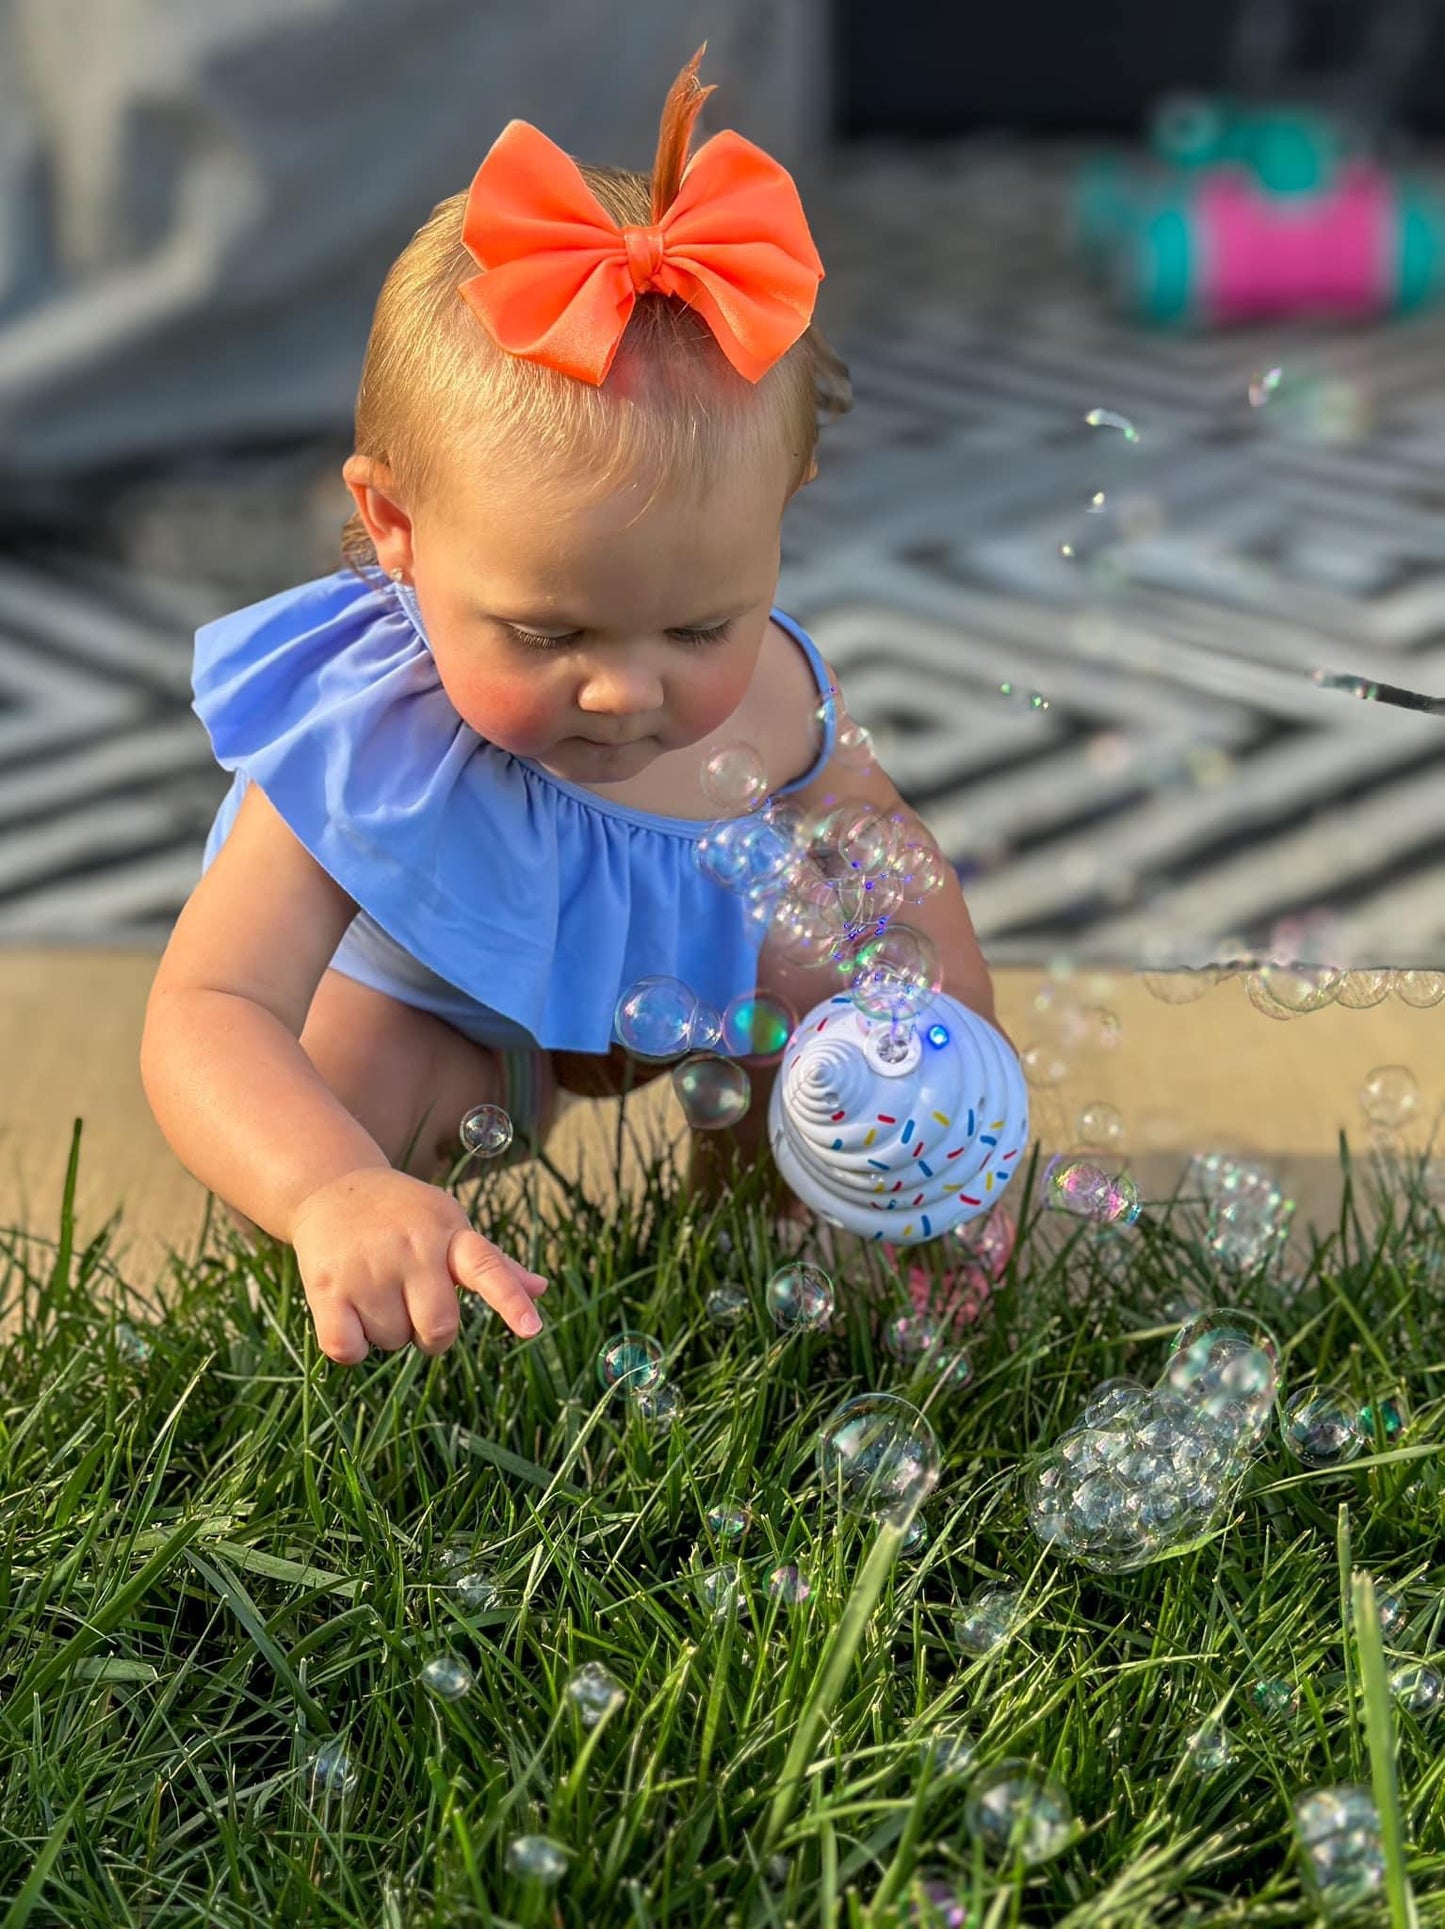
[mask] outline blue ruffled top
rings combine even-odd
[[[484,739],[457,714],[437,674],[414,591],[385,579],[375,588],[344,567],[210,622],[196,632],[192,707],[206,728],[220,766],[237,773],[208,837],[202,868],[212,862],[235,818],[247,783],[256,782],[302,844],[362,908],[343,947],[364,921],[436,977],[500,1019],[504,1040],[591,1054],[609,1050],[618,998],[640,977],[663,973],[684,982],[719,1011],[754,988],[763,933],[745,918],[743,900],[699,871],[693,853],[707,823],[645,813],[599,797]],[[818,647],[792,619],[774,607],[772,615],[809,657],[821,698],[830,687]],[[778,791],[783,795],[809,782],[832,753],[835,730],[829,705],[823,745],[813,768]]]

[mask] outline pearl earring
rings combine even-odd
[[[394,581],[401,582],[405,580],[405,572],[400,566],[391,570],[391,576]]]

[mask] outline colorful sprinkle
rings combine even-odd
[[[997,1141],[996,1136],[989,1134],[980,1135],[981,1142],[991,1146],[997,1146]]]
[[[901,1135],[901,1143],[907,1144],[913,1133],[915,1128],[915,1121],[910,1116]]]
[[[931,1114],[941,1126],[948,1130],[951,1123],[950,1119],[946,1116],[939,1112],[935,1111]]]

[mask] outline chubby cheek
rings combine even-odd
[[[441,683],[459,716],[481,736],[516,755],[527,757],[548,749],[555,739],[555,702],[548,698],[543,679],[525,672],[509,671],[495,664],[466,663],[447,653],[437,652],[435,661]]]
[[[710,735],[738,709],[752,682],[762,637],[755,648],[722,648],[713,656],[706,654],[693,660],[686,675],[675,682],[670,701],[671,725],[686,741],[695,741]]]

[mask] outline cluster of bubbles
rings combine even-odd
[[[1224,1267],[1239,1272],[1252,1272],[1277,1257],[1293,1218],[1296,1203],[1285,1194],[1272,1173],[1265,1167],[1218,1152],[1195,1155],[1186,1166],[1184,1190],[1203,1199],[1206,1213],[1205,1242],[1211,1255]]]
[[[1126,1174],[1114,1175],[1090,1162],[1066,1153],[1053,1156],[1044,1169],[1041,1197],[1045,1206],[1100,1225],[1133,1225],[1142,1210],[1142,1202],[1136,1183]]]
[[[1360,1785],[1344,1784],[1316,1790],[1297,1799],[1293,1811],[1293,1825],[1305,1882],[1321,1912],[1334,1915],[1357,1907],[1383,1889],[1385,1866],[1379,1816],[1371,1793]]]
[[[1106,1381],[1091,1394],[1080,1419],[1028,1470],[1027,1501],[1030,1524],[1039,1539],[1101,1574],[1132,1571],[1204,1534],[1269,1423],[1278,1384],[1279,1346],[1267,1329],[1248,1312],[1212,1311],[1198,1315],[1180,1330],[1162,1376],[1153,1388],[1125,1378]]]
[[[898,917],[908,905],[922,905],[943,888],[952,868],[931,837],[919,842],[917,820],[854,798],[813,814],[783,798],[768,798],[763,761],[751,745],[733,742],[712,753],[701,774],[704,792],[727,815],[707,827],[693,848],[701,874],[742,898],[747,917],[792,964],[821,967],[819,999],[844,989],[868,1016],[900,1023],[921,1011],[942,986],[942,969],[933,940]],[[746,1070],[733,1059],[781,1055],[798,1016],[770,994],[746,993],[720,1012],[678,978],[657,973],[635,980],[620,996],[614,1015],[615,1037],[639,1059],[677,1061],[672,1083],[690,1124],[700,1129],[725,1129],[749,1111],[751,1096]],[[870,734],[847,715],[835,689],[814,711],[818,727],[835,724],[835,765],[866,770],[872,758]]]
[[[1370,1009],[1393,995],[1412,1009],[1429,1009],[1445,1001],[1445,972],[1424,969],[1352,968],[1295,959],[1254,960],[1243,943],[1222,942],[1209,948],[1231,954],[1226,962],[1188,963],[1179,954],[1193,948],[1166,935],[1157,935],[1148,941],[1149,968],[1140,974],[1146,989],[1160,1002],[1177,1005],[1195,1002],[1228,977],[1239,975],[1253,1008],[1272,1019],[1287,1020],[1312,1014],[1335,1004],[1348,1009]]]

